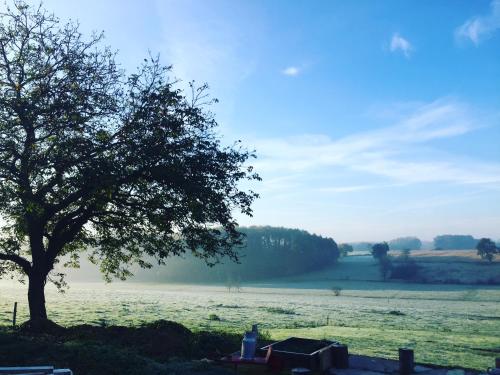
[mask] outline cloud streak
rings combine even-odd
[[[257,153],[261,158],[255,166],[264,173],[283,173],[291,175],[318,174],[323,176],[334,174],[339,170],[346,170],[363,175],[371,175],[388,179],[393,184],[445,183],[487,185],[500,182],[500,164],[481,161],[444,153],[429,146],[429,142],[464,135],[480,128],[479,121],[464,104],[447,100],[442,100],[421,106],[394,125],[372,131],[363,132],[335,140],[325,135],[306,135],[299,137],[264,139],[256,142]],[[323,186],[323,190],[339,193],[366,190],[388,185],[384,183],[381,185],[373,184],[355,184],[337,187]]]
[[[481,16],[475,16],[471,18],[455,30],[455,35],[458,40],[469,40],[477,46],[484,40],[492,36],[492,34],[500,28],[500,0],[493,0],[490,5],[491,10],[489,14]]]

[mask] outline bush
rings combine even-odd
[[[409,251],[404,250],[398,258],[396,258],[396,264],[393,266],[391,274],[391,279],[413,280],[417,279],[419,268],[415,261],[411,259]]]
[[[399,265],[393,267],[390,278],[392,279],[413,280],[417,278],[419,269],[418,265],[414,261],[410,260]]]
[[[396,316],[405,316],[406,314],[398,310],[392,310],[391,312],[390,310],[388,314]]]
[[[213,313],[208,316],[208,320],[215,321],[221,321],[221,318],[216,314]]]
[[[334,295],[336,296],[340,296],[341,294],[342,288],[338,286],[332,286],[331,289]]]
[[[283,308],[277,307],[265,307],[264,310],[270,313],[280,314],[291,315],[295,315],[296,313],[294,310],[290,309]]]

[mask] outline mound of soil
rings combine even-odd
[[[27,321],[20,325],[19,332],[25,334],[39,334],[44,333],[42,334],[59,335],[64,334],[65,328],[52,321],[48,319],[32,319]]]
[[[173,357],[190,357],[192,345],[194,340],[194,335],[189,329],[178,323],[164,320],[160,320],[155,322],[137,327],[116,326],[102,327],[87,325],[80,325],[68,328],[65,336],[68,338],[96,341],[133,348],[139,353],[148,357],[163,360]]]
[[[181,324],[165,320],[161,320],[135,327],[123,326],[110,326],[104,327],[85,324],[64,328],[51,321],[30,321],[23,324],[18,330],[19,338],[35,339],[42,342],[58,343],[62,345],[90,347],[107,347],[135,353],[145,358],[151,359],[160,363],[167,363],[173,358],[196,359],[203,358],[216,359],[239,348],[241,344],[241,336],[237,334],[218,332],[193,332]]]

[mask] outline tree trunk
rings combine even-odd
[[[30,320],[46,320],[47,316],[45,304],[45,295],[44,291],[45,283],[45,277],[40,273],[33,270],[29,275],[29,279],[28,298],[30,314]]]

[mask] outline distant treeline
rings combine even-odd
[[[397,238],[392,240],[388,242],[390,250],[407,250],[405,249],[414,250],[420,250],[422,247],[422,241],[416,237],[400,237],[402,238]]]
[[[451,235],[448,234],[444,235],[439,235],[435,237],[432,243],[432,248],[436,250],[465,250],[474,249],[479,241],[479,240],[470,235]],[[403,237],[394,239],[388,242],[390,250],[403,250],[407,249],[412,250],[419,250],[426,247],[422,241],[416,237],[411,236],[407,237]],[[355,242],[350,244],[355,251],[370,251],[374,243],[370,242]],[[497,246],[500,245],[497,241]]]
[[[439,250],[450,250],[454,249],[461,250],[474,249],[479,241],[479,240],[470,235],[441,235],[434,238],[434,249]]]
[[[246,235],[245,244],[239,251],[240,257],[239,265],[224,258],[221,263],[209,268],[202,260],[190,255],[183,258],[175,257],[168,260],[166,266],[156,267],[153,271],[137,272],[136,279],[144,281],[211,282],[226,282],[236,284],[242,281],[247,281],[295,275],[319,270],[335,263],[339,256],[339,251],[336,243],[333,239],[311,234],[303,230],[272,227],[245,227],[238,229]]]
[[[391,240],[388,243],[390,250],[403,250],[407,249],[412,250],[420,250],[422,247],[422,241],[416,237],[410,236],[406,237],[402,237]],[[372,242],[355,242],[350,244],[355,251],[366,251],[371,252],[372,246],[376,243]]]

